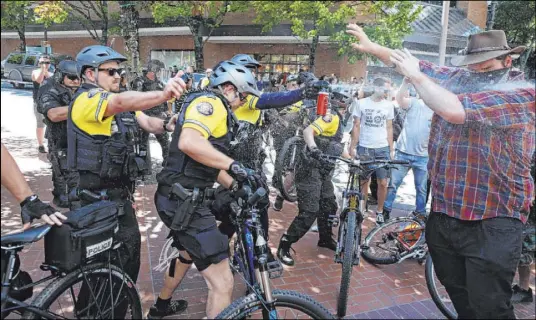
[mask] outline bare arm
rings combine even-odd
[[[360,131],[360,118],[354,117],[354,123],[352,131],[350,144],[349,147],[349,151],[351,155],[353,151],[356,150],[357,144],[358,146]]]
[[[387,120],[387,136],[389,148],[391,152],[394,151],[393,138],[393,120]]]
[[[448,122],[455,124],[464,124],[466,116],[464,108],[457,95],[443,88],[421,71],[419,60],[412,55],[407,49],[402,50],[394,50],[390,59],[397,65],[397,71],[409,78],[413,84],[420,97],[428,107],[441,117]],[[443,72],[447,75],[448,69]]]
[[[184,128],[183,126],[178,145],[179,149],[184,152],[193,159],[198,162],[209,167],[216,168],[222,170],[228,170],[234,160],[214,148],[208,140],[204,138],[201,132],[191,128]]]
[[[122,93],[114,95],[109,98],[108,105],[104,114],[104,117],[108,117],[123,112],[136,111],[140,111],[152,108],[168,100],[162,91],[141,92],[131,91],[127,91]]]
[[[42,83],[45,77],[45,76],[48,72],[48,70],[44,70],[43,68],[39,68],[38,70],[34,70],[32,73],[32,81],[34,81],[40,84]]]
[[[217,182],[221,185],[228,189],[230,188],[234,180],[225,170],[221,170],[217,178]]]
[[[405,110],[409,108],[411,102],[411,98],[409,98],[408,92],[409,82],[407,78],[404,78],[403,82],[396,95],[396,100],[400,107]]]
[[[34,193],[32,191],[19,168],[14,159],[8,151],[2,142],[1,147],[1,183],[15,198],[19,203]]]
[[[47,117],[53,122],[58,122],[67,120],[68,112],[68,106],[64,106],[62,107],[58,107],[49,109],[47,112]]]
[[[315,143],[314,137],[316,133],[315,132],[311,126],[309,126],[303,130],[303,136],[306,144],[309,148],[310,149],[317,148],[316,141]]]
[[[139,92],[129,91],[114,95],[109,98],[106,110],[105,109],[104,117],[108,117],[122,112],[135,111],[142,111],[159,105],[174,97],[178,99],[186,89],[184,81],[180,78],[183,74],[181,70],[175,77],[170,79],[166,85],[163,91]]]
[[[156,117],[152,117],[147,115],[143,113],[141,113],[136,116],[139,126],[145,131],[150,133],[159,134],[164,132],[163,123],[164,125],[164,120],[161,119]]]
[[[411,79],[420,97],[428,107],[445,120],[454,124],[461,124],[465,123],[466,113],[464,108],[457,95],[441,87],[425,75],[421,73],[421,74]],[[441,99],[436,98],[441,96]]]

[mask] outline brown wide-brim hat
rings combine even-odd
[[[454,66],[463,66],[480,63],[492,59],[505,55],[512,55],[512,58],[516,59],[526,48],[525,46],[521,46],[511,49],[508,45],[504,31],[500,30],[491,30],[469,36],[467,47],[459,53],[460,55],[451,58],[451,64]]]

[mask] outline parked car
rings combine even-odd
[[[6,60],[7,59],[5,59],[1,61],[1,70],[0,74],[2,79],[4,78],[4,67]]]
[[[29,84],[32,82],[31,77],[33,70],[37,69],[39,58],[43,53],[38,52],[12,52],[6,57],[4,65],[3,63],[2,73],[7,80],[16,88],[24,88],[25,84]],[[73,59],[69,55],[53,54],[51,55],[51,63],[50,70],[52,73],[55,69],[54,65],[56,65],[61,61],[67,59]]]

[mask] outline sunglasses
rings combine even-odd
[[[121,75],[121,74],[124,70],[124,68],[98,68],[98,71],[107,71],[109,76],[114,76],[116,74]]]
[[[76,75],[66,75],[67,78],[72,81],[80,80],[80,78]]]
[[[42,65],[46,64],[50,65],[50,61],[42,61],[38,63],[40,64],[38,65]]]

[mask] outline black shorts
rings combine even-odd
[[[203,271],[212,264],[216,264],[228,258],[228,240],[227,236],[221,233],[217,227],[215,216],[205,204],[197,205],[188,227],[182,231],[177,231],[171,230],[171,234],[173,238],[172,246],[180,250],[187,251],[199,271]],[[179,201],[169,199],[156,192],[155,197],[155,204],[159,215],[166,226],[170,227],[175,211],[179,205]]]

